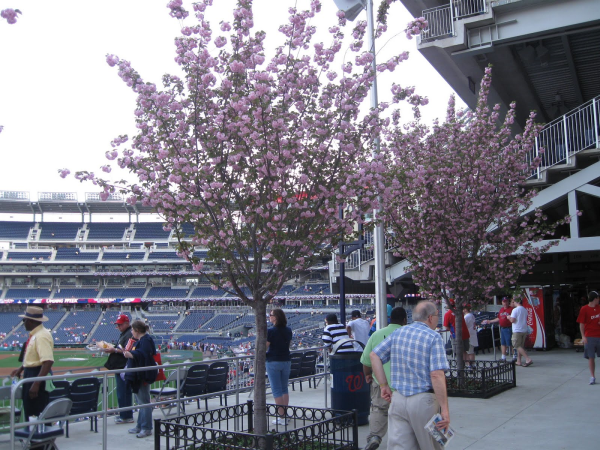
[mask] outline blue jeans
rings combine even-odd
[[[136,395],[135,393],[137,405],[150,405],[147,407],[140,407],[138,415],[137,427],[136,428],[140,430],[152,430],[152,413],[153,407],[150,403],[150,384],[143,384],[139,389],[138,393]]]
[[[266,361],[266,368],[272,391],[274,398],[278,398],[288,393],[288,385],[291,367],[291,361]]]
[[[128,407],[132,406],[132,392],[130,388],[128,388],[126,382],[121,378],[120,374],[115,374],[116,390],[118,404],[119,408]],[[124,411],[120,412],[120,418],[124,420],[133,418],[133,410],[128,411]]]

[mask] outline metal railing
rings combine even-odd
[[[359,268],[364,264],[374,259],[374,234],[370,231],[364,232],[364,238],[365,242],[364,247],[348,255],[345,261],[345,269],[350,270]],[[390,238],[386,236],[385,241],[385,252],[389,251],[395,248]],[[339,263],[335,257],[334,260],[334,270],[339,271]]]
[[[428,27],[421,32],[421,41],[424,42],[454,36],[454,24],[453,9],[450,5],[446,5],[428,9],[423,11],[422,16],[428,21]]]
[[[585,103],[546,125],[537,138],[534,147],[528,156],[527,162],[531,163],[539,155],[541,161],[536,171],[532,173],[529,179],[539,179],[543,171],[553,166],[572,163],[572,157],[579,152],[593,148],[599,148],[600,125],[599,121],[600,111],[600,96]]]
[[[176,380],[173,384],[177,392],[175,398],[151,402],[150,407],[170,406],[177,403],[176,411],[180,411],[182,402],[186,402],[217,397],[221,395],[236,395],[236,404],[240,404],[240,394],[252,392],[254,385],[254,356],[246,356],[171,364],[165,364],[152,368],[164,369],[166,377],[173,371],[177,372]],[[22,379],[12,385],[10,400],[10,435],[14,436],[15,430],[33,425],[48,424],[57,420],[35,421],[28,422],[26,417],[23,422],[15,423],[15,411],[19,399],[15,399],[15,394],[24,383],[31,383],[36,381],[59,380],[67,380],[88,377],[101,378],[100,398],[97,412],[65,416],[64,420],[71,420],[87,418],[91,416],[98,416],[102,418],[102,449],[107,450],[108,441],[108,417],[123,411],[131,411],[136,410],[146,405],[136,405],[120,408],[116,407],[117,403],[114,375],[123,373],[147,371],[148,367],[127,369],[106,371],[98,371],[79,373],[68,373],[57,375]],[[216,362],[228,362],[229,370],[227,390],[194,396],[181,397],[181,379],[190,367],[197,364],[209,364]],[[327,383],[329,373],[328,354],[324,346],[300,350],[303,352],[311,350],[317,351],[323,354],[323,364],[317,364],[317,373],[314,375],[291,379],[288,383],[323,379]],[[159,388],[164,382],[156,382],[151,385],[151,389]],[[15,439],[11,439],[9,450],[15,450]],[[327,388],[325,391],[325,407],[327,407]]]
[[[486,0],[453,0],[446,5],[423,10],[422,15],[428,22],[428,28],[421,33],[421,41],[423,42],[455,36],[454,22],[460,19],[487,13],[487,4]]]

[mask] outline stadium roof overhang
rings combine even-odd
[[[81,215],[88,214],[126,214],[131,215],[146,214],[155,212],[152,207],[144,206],[140,203],[132,205],[126,202],[122,196],[112,196],[105,201],[101,200],[97,193],[87,193],[85,202],[79,201],[76,193],[51,192],[38,194],[39,201],[31,201],[29,192],[17,192],[1,191],[0,196],[0,213],[9,214],[29,214],[42,216],[46,213],[61,214],[77,214]]]

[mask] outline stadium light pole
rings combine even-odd
[[[387,298],[385,272],[385,241],[383,225],[379,224],[374,228],[374,252],[375,274],[375,286],[377,329],[383,328],[387,326]],[[367,15],[367,25],[368,47],[373,56],[372,63],[372,69],[375,74],[370,90],[371,104],[371,108],[377,109],[378,105],[376,56],[375,45],[373,11],[373,0],[333,0],[340,11],[344,11],[347,19],[353,21],[365,8]],[[378,136],[375,141],[375,148],[373,154],[379,153],[380,143]],[[377,211],[373,211],[373,216],[375,220],[377,217]]]

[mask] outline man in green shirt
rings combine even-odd
[[[378,448],[382,439],[387,432],[388,424],[388,411],[390,403],[381,397],[381,389],[379,384],[373,375],[370,358],[370,354],[373,349],[395,331],[407,323],[407,314],[403,307],[397,307],[392,310],[390,318],[390,324],[386,327],[373,333],[369,339],[363,352],[360,360],[363,365],[363,370],[367,383],[371,383],[370,393],[371,397],[371,412],[369,422],[369,426],[370,432],[367,438],[367,444],[364,450],[374,450]],[[391,380],[390,367],[390,362],[384,364],[384,369],[387,379]]]

